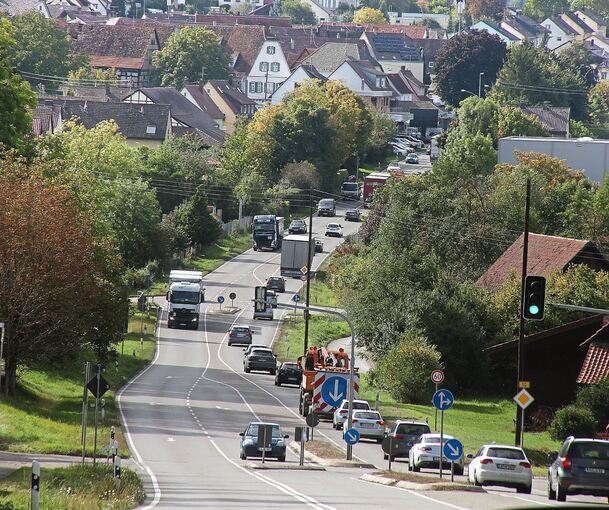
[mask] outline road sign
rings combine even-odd
[[[266,310],[267,302],[267,290],[266,286],[256,286],[255,289],[255,303],[254,308],[256,312],[262,312]]]
[[[346,430],[344,434],[344,439],[346,443],[350,445],[354,445],[359,442],[360,438],[360,434],[357,429],[352,428],[347,430]]]
[[[217,302],[221,304],[223,303],[225,299],[224,298],[223,296],[218,296],[217,298]]]
[[[347,380],[345,377],[337,376],[331,376],[326,378],[321,388],[321,396],[324,402],[333,407],[338,407],[347,396]]]
[[[307,276],[305,275],[303,275],[300,277],[301,281],[302,281],[306,282],[307,280]]]
[[[518,386],[518,388],[523,389],[529,389],[531,385],[531,382],[529,381],[519,381]]]
[[[99,388],[99,394],[97,394],[97,377],[98,376],[94,377],[88,382],[87,387],[92,394],[97,398],[103,396],[110,388],[109,383],[100,375]]]
[[[462,444],[459,440],[455,439],[448,439],[444,444],[443,451],[444,457],[451,461],[457,461],[463,454],[464,449]]]
[[[532,396],[527,390],[523,388],[515,395],[514,399],[517,403],[523,410],[527,408],[534,400]]]
[[[441,411],[445,411],[449,409],[453,406],[454,400],[452,393],[446,389],[440,389],[434,394],[433,399],[433,403],[434,407]]]
[[[311,412],[307,415],[306,420],[306,422],[308,426],[313,428],[317,426],[319,423],[319,418],[316,412]]]
[[[229,299],[233,300],[237,298],[236,293],[232,292],[229,295]]]
[[[273,425],[259,425],[258,428],[257,445],[261,448],[268,448],[272,446],[272,437]]]
[[[442,370],[433,370],[431,374],[431,380],[436,384],[442,383],[444,380],[444,374]]]
[[[303,266],[300,270],[303,275],[306,275],[307,271],[308,273],[308,268],[305,264],[305,266]]]
[[[308,431],[307,427],[295,427],[295,435],[294,439],[296,442],[300,442],[304,439],[304,441],[308,440]]]
[[[294,294],[292,297],[292,301],[295,301],[293,302],[298,303],[301,299],[299,294]]]

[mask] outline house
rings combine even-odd
[[[160,42],[155,28],[144,24],[125,25],[115,26],[94,24],[92,25],[71,25],[69,32],[74,38],[72,44],[72,54],[88,54],[92,68],[105,70],[114,69],[119,79],[135,86],[143,86],[149,83],[152,70],[152,53],[160,48]]]
[[[406,70],[402,70],[397,73],[388,73],[387,76],[390,84],[395,92],[390,102],[390,117],[398,124],[398,130],[403,130],[407,127],[434,128],[438,126],[438,120],[439,110],[426,95],[425,85],[418,80],[414,76],[411,71]]]
[[[190,133],[199,137],[203,145],[207,147],[220,145],[224,143],[225,133],[219,129],[211,116],[191,102],[176,89],[171,87],[152,87],[150,88],[140,88],[123,98],[124,103],[146,104],[169,105],[170,109],[172,132],[178,136]]]
[[[548,31],[548,39],[545,46],[552,51],[562,46],[567,42],[570,42],[578,39],[579,32],[568,23],[563,20],[564,13],[563,15],[555,15],[544,20],[542,24]]]
[[[528,41],[536,46],[540,46],[544,40],[548,31],[540,24],[534,20],[522,14],[515,13],[504,17],[501,21],[500,26],[502,29],[516,37],[521,41]]]
[[[550,133],[551,137],[565,138],[569,138],[570,132],[569,122],[570,120],[570,107],[553,107],[546,105],[542,106],[534,107],[533,106],[519,107],[524,114],[535,116]]]
[[[252,0],[248,2],[245,0],[219,0],[218,5],[220,8],[224,8],[230,11],[236,11],[241,5],[249,3],[251,8],[253,9],[261,7],[265,4],[263,0]]]
[[[385,112],[389,112],[391,98],[395,93],[385,73],[368,61],[345,60],[329,77],[330,80],[335,80],[341,82],[354,93],[362,97],[380,111]]]
[[[298,85],[307,80],[316,80],[324,84],[327,80],[326,76],[317,71],[313,65],[309,64],[299,64],[291,74],[276,90],[271,97],[271,104],[277,104],[283,100],[285,96],[293,92]]]
[[[393,73],[403,70],[409,70],[419,81],[424,82],[424,77],[425,67],[423,55],[423,50],[418,48],[412,44],[412,40],[402,33],[390,33],[372,32],[366,31],[361,37],[366,43],[372,56],[386,73]]]
[[[319,73],[323,76],[328,77],[346,60],[354,60],[361,61],[366,60],[376,64],[369,51],[365,41],[361,40],[355,42],[327,42],[311,53],[302,59],[302,63],[313,67]]]
[[[251,100],[240,90],[236,87],[232,85],[226,80],[209,80],[204,86],[204,91],[224,116],[224,120],[226,133],[231,134],[235,131],[236,124],[239,117],[249,117],[253,116],[257,109],[255,101]]]
[[[277,40],[271,39],[267,39],[263,43],[247,77],[247,96],[259,103],[265,103],[275,91],[291,74],[287,58],[284,54],[282,46]]]
[[[126,137],[127,144],[131,146],[139,146],[143,145],[153,148],[157,147],[172,135],[172,126],[169,106],[152,104],[134,104],[73,100],[63,100],[61,104],[61,122],[57,129],[60,129],[64,121],[75,118],[77,123],[81,124],[89,130],[101,122],[111,120],[115,122],[118,126],[120,133]]]
[[[13,16],[23,14],[27,13],[26,12],[39,10],[38,4],[38,0],[4,0],[4,2],[0,2],[0,13],[8,13],[9,16]]]
[[[302,0],[302,3],[308,6],[312,10],[314,14],[316,19],[321,23],[325,21],[330,21],[333,17],[333,13],[338,5],[339,4],[338,0]]]
[[[415,12],[402,13],[393,11],[388,12],[389,23],[393,24],[412,25],[425,25],[425,22],[429,20],[434,21],[443,29],[448,29],[450,18],[449,14],[439,14]]]
[[[596,35],[591,35],[583,42],[584,46],[596,60],[596,67],[595,71],[598,80],[609,80],[609,38],[603,37]]]
[[[600,382],[609,378],[609,318],[604,316],[603,326],[593,335],[580,345],[587,348],[586,355],[576,382],[580,384],[594,384]]]
[[[202,82],[197,85],[187,85],[179,92],[188,100],[211,117],[216,124],[218,128],[224,131],[226,130],[225,121],[226,116],[217,106],[205,90]]]
[[[609,263],[591,241],[574,239],[530,233],[527,264],[527,274],[544,276],[559,271],[564,271],[570,264],[584,264],[596,270],[609,271]],[[476,284],[492,292],[497,291],[513,272],[519,276],[522,268],[523,235],[521,235],[490,267],[478,280]]]
[[[485,31],[493,35],[496,35],[503,42],[508,46],[521,40],[518,37],[512,33],[504,29],[497,23],[493,21],[489,20],[481,20],[476,23],[469,28],[472,30],[476,30]]]
[[[54,134],[61,124],[61,110],[60,103],[48,99],[42,101],[42,105],[39,100],[38,106],[32,110],[32,131],[35,136],[41,136],[47,134]]]

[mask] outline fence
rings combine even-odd
[[[253,218],[252,216],[241,217],[241,221],[236,219],[229,222],[223,224],[222,228],[224,236],[229,236],[237,232],[244,232],[248,230],[252,224]]]

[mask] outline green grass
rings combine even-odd
[[[56,363],[20,369],[18,373],[18,389],[15,397],[3,397],[0,401],[0,449],[19,452],[71,454],[80,455],[82,397],[84,361],[91,361],[94,365],[95,357],[93,353],[84,351],[75,359],[61,365]],[[101,420],[98,435],[98,455],[104,455],[101,448],[108,445],[111,426],[116,426],[120,455],[129,456],[120,428],[114,397],[116,392],[136,373],[148,364],[155,352],[154,327],[154,311],[149,316],[144,316],[147,332],[141,345],[140,338],[141,315],[137,312],[130,321],[128,334],[124,342],[116,345],[117,363],[111,361],[103,375],[112,388],[104,395],[106,406],[105,419]],[[92,456],[93,444],[94,410],[89,408],[88,419],[87,454]],[[94,398],[89,394],[89,402],[93,404]],[[92,367],[91,378],[96,373]]]
[[[338,299],[335,291],[330,286],[328,281],[326,269],[326,261],[316,273],[314,278],[311,282],[310,295],[310,301],[311,305],[314,305],[330,307],[339,307]],[[306,284],[300,292],[301,302],[304,303],[306,294]]]
[[[95,468],[91,465],[76,465],[65,468],[42,469],[40,487],[40,510],[127,510],[135,507],[144,501],[145,495],[141,480],[133,471],[122,468],[121,473],[120,487],[114,482],[111,465],[101,464]],[[31,467],[19,469],[0,481],[0,508],[15,510],[26,510],[30,508]]]

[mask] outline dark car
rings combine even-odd
[[[359,222],[361,214],[359,209],[354,209],[352,210],[347,210],[345,214],[345,220],[348,221],[354,221]]]
[[[318,239],[315,239],[315,250],[314,248],[315,253],[322,253],[323,251],[323,244],[322,240]]]
[[[276,375],[277,365],[277,361],[275,356],[270,349],[255,349],[244,359],[244,371],[248,373],[253,370],[256,371],[267,371],[272,375]]]
[[[267,425],[272,427],[271,440],[271,446],[264,451],[264,458],[275,458],[281,462],[285,462],[286,452],[286,448],[285,439],[289,439],[289,435],[284,435],[279,425],[274,423],[250,422],[244,432],[240,433],[241,438],[240,445],[240,458],[245,461],[249,457],[262,457],[263,453],[263,448],[258,442],[259,431],[261,426]]]
[[[332,216],[332,217],[336,216],[336,203],[334,199],[321,199],[318,204],[318,216]]]
[[[273,276],[268,278],[266,282],[266,288],[278,292],[285,292],[285,279],[280,276]]]
[[[232,326],[229,332],[228,345],[229,346],[236,344],[248,345],[252,343],[252,332],[248,326]]]
[[[302,370],[296,363],[292,362],[284,362],[279,368],[276,374],[275,379],[275,386],[281,386],[281,384],[291,384],[300,385],[302,378]]]
[[[392,455],[392,460],[399,457],[408,457],[411,449],[413,445],[421,435],[431,433],[430,427],[427,423],[416,420],[397,420],[387,434],[387,437],[391,437],[394,441],[395,455]],[[388,459],[388,455],[386,453],[383,458]]]
[[[573,437],[568,437],[563,444],[559,452],[551,456],[552,462],[548,470],[548,498],[552,500],[565,501],[567,496],[577,494],[609,497],[609,441],[593,439],[577,439]]]
[[[307,229],[307,225],[305,221],[303,220],[293,220],[290,224],[289,229],[288,229],[290,234],[306,234],[308,230]]]

